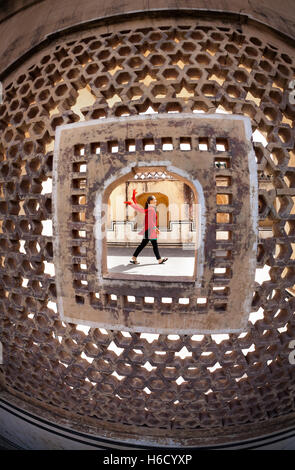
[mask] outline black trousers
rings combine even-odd
[[[141,243],[136,249],[133,255],[135,257],[137,257],[139,254],[147,244],[151,241],[153,248],[154,253],[158,261],[162,257],[160,256],[157,241],[157,239],[153,239],[143,238],[142,242]]]

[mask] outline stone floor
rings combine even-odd
[[[145,247],[138,257],[139,265],[134,265],[129,262],[135,249],[133,246],[128,248],[122,247],[114,247],[108,248],[108,253],[107,257],[108,269],[109,273],[133,274],[147,276],[161,275],[174,277],[187,276],[192,276],[194,269],[194,251],[190,249],[178,248],[168,248],[160,246],[159,251],[162,258],[166,257],[169,259],[163,264],[159,264],[153,252],[152,245]]]

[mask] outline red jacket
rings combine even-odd
[[[138,203],[135,196],[137,190],[133,190],[133,193],[132,198],[133,204],[128,201],[124,201],[126,202],[124,203],[129,205],[137,211],[145,214],[145,221],[144,228],[138,233],[141,235],[145,235],[145,238],[153,239],[157,239],[157,229],[156,231],[158,219],[157,218],[157,214],[155,209],[153,206],[149,205],[147,209],[143,209]]]
[[[138,233],[141,235],[145,235],[146,231],[148,231],[146,236],[150,239],[157,239],[157,230],[156,232],[157,224],[157,215],[155,210],[154,207],[153,207],[149,205],[147,209],[143,209],[142,207],[138,205],[137,201],[135,199],[135,204],[131,204],[129,205],[137,211],[143,213],[145,213],[145,223],[144,228]]]

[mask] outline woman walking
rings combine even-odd
[[[151,241],[153,248],[154,253],[157,259],[159,264],[162,264],[168,260],[168,258],[161,258],[158,247],[157,240],[157,236],[160,232],[157,226],[157,216],[155,208],[157,203],[156,197],[152,195],[148,197],[144,209],[138,204],[135,195],[137,190],[133,190],[132,201],[134,202],[126,201],[124,203],[129,205],[137,211],[145,214],[145,218],[144,227],[139,234],[144,235],[143,239],[141,243],[134,252],[130,263],[135,264],[139,264],[137,257],[146,245]]]

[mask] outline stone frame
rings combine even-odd
[[[248,118],[234,115],[172,114],[164,114],[104,119],[65,125],[57,128],[54,157],[53,181],[54,233],[54,260],[56,268],[57,296],[59,311],[63,320],[92,326],[131,331],[147,331],[189,333],[239,332],[245,328],[251,308],[256,264],[258,205],[257,172],[254,152],[251,143],[251,124]],[[191,186],[197,196],[200,209],[199,220],[199,243],[195,278],[174,280],[163,279],[147,280],[133,278],[131,288],[129,279],[110,276],[106,273],[106,239],[101,236],[104,228],[101,224],[101,208],[114,186],[128,178],[133,167],[143,167],[148,166],[163,167]],[[79,179],[79,175],[73,173],[73,165],[85,160],[87,158],[87,176],[90,180],[85,208],[86,222],[82,224],[72,220],[72,207],[73,197],[77,197],[87,188],[73,187],[74,178]],[[87,233],[86,244],[87,273],[73,273],[72,232],[83,229]],[[226,227],[216,223],[216,211],[231,213],[231,223]],[[172,152],[161,151],[161,138],[173,136],[174,147]],[[215,179],[219,175],[227,176],[231,182],[227,189],[217,188]],[[155,151],[144,152],[142,140],[146,137],[155,139]],[[231,234],[229,241],[221,243],[215,240],[218,228]],[[180,142],[182,137],[191,139],[191,151],[180,151]],[[126,151],[126,141],[131,138],[136,140],[136,154]],[[217,208],[217,194],[224,194],[228,199],[228,203]],[[215,266],[225,266],[225,277],[214,275]],[[200,151],[197,143],[206,137],[208,144],[207,151]],[[216,253],[218,249],[230,254],[229,259],[217,259]],[[229,144],[221,153],[215,145],[219,139]],[[221,159],[230,162],[226,168],[216,168],[215,162]],[[153,307],[145,305],[144,296],[155,297]],[[223,296],[215,295],[214,286],[225,286]],[[189,298],[189,307],[173,301],[178,298]],[[166,305],[160,300],[165,297],[173,299],[172,305]],[[87,288],[73,286],[82,280],[87,283]],[[112,153],[111,148],[112,142],[117,142],[117,153]],[[128,296],[134,296],[136,300],[131,306],[127,301]],[[91,260],[90,252],[96,252],[96,261]],[[99,142],[100,148],[99,155],[93,149]],[[84,242],[76,239],[75,246],[79,247]],[[206,299],[206,305],[198,303],[199,298]],[[93,297],[99,289],[98,300]],[[82,147],[85,153],[81,155]]]

